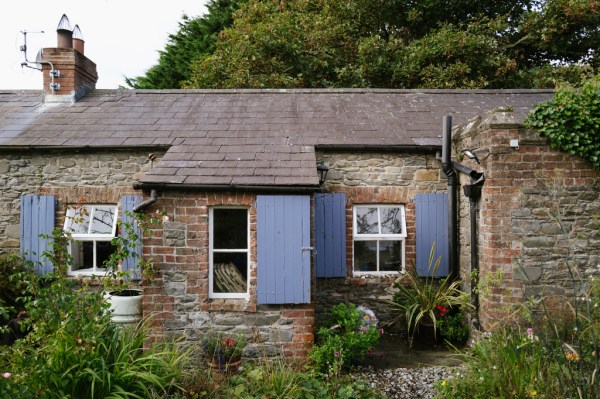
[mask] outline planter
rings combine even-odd
[[[240,357],[236,358],[229,361],[218,360],[220,359],[216,357],[208,360],[208,366],[211,372],[212,376],[216,379],[220,378],[225,375],[230,374],[234,374],[238,372],[240,368],[242,361]]]
[[[439,329],[436,330],[434,327],[435,325],[431,322],[420,322],[418,326],[416,333],[415,331],[414,343],[420,346],[435,346],[441,344],[442,340],[441,335]]]
[[[124,327],[136,327],[142,319],[142,290],[128,289],[127,290],[108,292],[105,297],[108,303],[110,304],[111,320],[115,323]]]

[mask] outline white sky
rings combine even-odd
[[[113,89],[125,84],[123,76],[136,77],[144,74],[146,70],[158,62],[158,50],[163,50],[168,40],[168,35],[176,33],[184,13],[190,16],[199,16],[205,13],[207,0],[174,0],[160,1],[134,0],[10,0],[1,2],[0,13],[0,89],[42,89],[42,77],[39,71],[20,67],[25,58],[19,48],[23,43],[22,30],[28,31],[27,38],[27,58],[34,61],[39,48],[56,47],[56,29],[63,14],[67,15],[72,27],[79,24],[85,43],[85,55],[96,63],[99,77],[96,87],[100,89]],[[46,33],[32,33],[43,31]]]

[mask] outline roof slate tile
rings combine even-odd
[[[488,111],[501,106],[512,105],[516,120],[521,122],[532,106],[553,96],[550,90],[414,90],[346,89],[252,90],[139,90],[117,91],[97,90],[74,104],[46,105],[40,103],[42,93],[34,91],[0,91],[0,146],[77,146],[172,145],[161,160],[140,180],[144,183],[157,183],[207,185],[308,185],[317,187],[315,146],[344,146],[360,148],[439,146],[443,116],[452,115],[455,124],[463,123],[475,116],[485,117]]]

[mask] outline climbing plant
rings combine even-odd
[[[591,162],[595,169],[600,170],[600,74],[584,82],[580,89],[567,86],[561,88],[557,91],[554,99],[536,105],[530,112],[525,121],[526,127],[536,129],[541,135],[549,138],[552,147],[566,151],[571,154],[576,154]]]

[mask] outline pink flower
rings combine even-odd
[[[340,352],[335,352],[334,355],[337,359],[338,358],[341,356]]]
[[[379,329],[380,334],[384,335],[382,334],[384,334],[384,329],[382,328]]]
[[[526,333],[530,336],[535,334],[533,333],[535,333],[533,328],[527,328]]]
[[[8,372],[3,373],[3,378],[11,378],[12,374]]]

